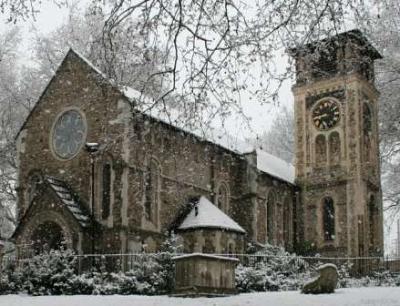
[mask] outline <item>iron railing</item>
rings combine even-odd
[[[286,255],[248,254],[214,254],[214,255],[238,258],[241,265],[250,267],[259,268],[270,263],[277,266],[282,265],[282,268],[300,271],[306,269],[314,270],[319,266],[326,263],[334,263],[338,268],[345,267],[352,276],[359,276],[368,275],[377,272],[388,271],[394,273],[400,273],[400,258],[390,257],[324,257],[320,256],[310,257]],[[99,254],[69,255],[75,258],[76,268],[78,273],[92,269],[102,269],[115,272],[132,270],[137,265],[144,266],[161,259],[166,259],[176,255],[185,255],[183,254],[157,253],[130,253],[126,254]],[[29,255],[23,258],[17,257],[13,254],[8,254],[2,257],[1,264],[1,268],[11,264],[17,267],[21,267],[24,263],[28,263],[33,259]]]

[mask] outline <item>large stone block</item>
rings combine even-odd
[[[239,260],[236,258],[217,256],[209,254],[194,253],[192,254],[178,256],[174,258],[176,265],[175,288],[175,295],[192,296],[197,296],[202,295],[211,296],[228,294],[232,294],[236,293],[235,284],[235,268]]]

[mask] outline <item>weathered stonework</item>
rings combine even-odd
[[[176,221],[187,207],[189,199],[201,195],[206,197],[240,225],[247,232],[245,237],[226,232],[205,229],[200,233],[185,232],[184,246],[188,251],[196,249],[194,240],[205,252],[226,252],[229,247],[220,241],[235,240],[235,252],[245,251],[245,242],[270,243],[283,246],[290,250],[309,240],[323,253],[333,255],[375,255],[383,253],[382,210],[378,145],[377,104],[378,95],[370,75],[364,71],[371,68],[373,58],[364,70],[356,65],[356,59],[362,60],[358,53],[345,44],[346,52],[338,51],[339,68],[323,77],[311,70],[310,62],[303,58],[304,53],[293,51],[297,60],[298,78],[293,90],[295,101],[296,182],[259,170],[257,151],[240,153],[211,142],[138,111],[132,99],[72,50],[67,55],[18,134],[17,145],[19,170],[18,203],[19,225],[14,238],[22,256],[36,228],[42,227],[42,220],[54,219],[68,245],[81,253],[117,253],[154,252],[158,250],[168,231],[174,228]],[[83,116],[87,128],[84,141],[101,144],[94,160],[94,196],[92,199],[92,186],[90,157],[83,147],[70,159],[60,159],[53,151],[50,139],[56,119],[68,109],[74,109]],[[84,218],[90,219],[90,226],[80,226],[76,216],[64,211],[70,200],[51,197],[45,194],[37,183],[50,176],[64,183],[77,199],[72,211],[78,209]],[[316,128],[312,116],[315,104],[329,98],[339,106],[340,122],[330,129],[321,131]],[[370,125],[366,126],[364,116],[366,103],[371,114]],[[327,198],[331,200],[328,215],[321,203]],[[341,63],[349,58],[353,61],[349,67]],[[324,141],[317,145],[317,136],[323,136]]]
[[[203,229],[199,230],[195,230],[182,232],[179,232],[179,236],[183,237],[182,238],[183,244],[183,253],[204,253],[227,254],[242,254],[245,250],[245,245],[244,235],[238,233],[227,231],[223,231],[215,229]]]
[[[297,67],[298,80],[293,89],[295,100],[296,144],[296,181],[301,189],[302,216],[297,219],[304,224],[299,226],[304,232],[304,240],[312,243],[321,254],[336,256],[365,256],[382,255],[383,251],[382,198],[381,198],[377,110],[378,93],[374,85],[373,72],[373,61],[381,57],[358,31],[350,31],[323,42],[329,45],[332,41],[330,58],[335,60],[331,62],[318,63],[318,67],[311,61],[303,60],[309,55],[301,50],[294,50],[293,54],[298,62]],[[320,122],[328,113],[315,117],[313,110],[320,101],[333,101],[339,110],[340,118],[339,122],[330,128],[321,129],[316,126],[314,121]],[[366,117],[364,107],[370,108],[370,118]],[[322,70],[318,75],[313,74],[316,68]],[[336,135],[336,143],[332,142],[332,135]]]
[[[275,227],[271,242],[292,247],[294,243],[294,228],[290,226],[290,232],[285,232],[287,243],[283,241],[282,203],[289,197],[288,208],[291,212],[285,215],[293,225],[295,185],[257,170],[257,158],[256,153],[240,154],[227,149],[132,109],[130,100],[116,87],[107,81],[81,57],[70,50],[22,128],[17,139],[19,163],[18,211],[20,222],[14,238],[17,245],[21,245],[31,237],[27,229],[29,222],[36,218],[30,209],[34,204],[37,211],[39,207],[33,199],[38,200],[32,178],[50,176],[65,182],[80,200],[80,205],[97,224],[95,231],[99,238],[94,240],[94,251],[99,253],[156,252],[168,231],[192,196],[204,195],[217,205],[221,185],[226,189],[226,199],[220,208],[248,232],[245,240],[266,243],[265,233],[267,217],[256,214],[257,205],[264,202],[271,191],[276,193],[276,208],[273,217]],[[50,138],[55,119],[67,109],[76,109],[85,117],[87,128],[86,142],[100,142],[101,149],[95,157],[94,204],[93,217],[91,210],[91,170],[90,157],[83,147],[73,158],[66,160],[59,159],[52,151]],[[105,219],[102,205],[105,164],[110,164],[109,212]],[[80,229],[81,238],[72,247],[85,253],[92,253],[90,238],[93,234],[91,229]],[[231,239],[228,233],[214,233],[206,231],[204,236],[211,252],[227,252],[227,246],[216,248],[211,247],[215,239]],[[236,236],[235,252],[244,252],[244,237]],[[77,231],[75,225],[69,224],[63,233]],[[150,166],[157,170],[149,183],[151,173]],[[41,203],[50,205],[49,200],[42,197]],[[44,216],[50,214],[51,209],[41,211]],[[262,232],[261,239],[257,241],[257,232]]]
[[[238,263],[238,259],[234,258],[213,256],[197,253],[186,256],[175,257],[176,273],[175,295],[196,296],[202,295],[209,296],[225,294],[231,294],[236,293],[235,282],[235,267]]]

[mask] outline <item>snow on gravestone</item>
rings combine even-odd
[[[317,268],[320,274],[318,278],[307,283],[306,283],[302,289],[302,293],[307,294],[316,294],[329,293],[333,293],[337,285],[338,279],[338,274],[336,265],[332,264],[325,264]]]

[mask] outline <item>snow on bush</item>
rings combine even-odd
[[[155,254],[143,254],[140,261],[132,263],[129,271],[115,273],[107,272],[104,266],[100,266],[97,270],[78,274],[76,270],[78,259],[71,250],[55,250],[35,256],[24,263],[17,269],[13,264],[7,265],[0,275],[0,294],[8,294],[24,292],[33,295],[60,295],[83,294],[100,294],[104,295],[115,294],[144,294],[149,295],[170,293],[174,287],[174,273],[175,267],[172,258],[177,253],[176,238],[173,236],[164,242],[161,248],[162,252]]]
[[[18,293],[21,289],[21,273],[19,273],[16,269],[15,265],[13,263],[9,263],[6,268],[1,271],[0,276],[0,294],[7,294]]]
[[[301,257],[286,252],[283,248],[267,245],[255,248],[252,244],[248,249],[249,255],[242,259],[236,270],[236,286],[239,292],[274,291],[298,290],[309,280],[318,274],[316,269],[322,265],[317,256],[313,260],[311,265]],[[378,286],[400,286],[400,276],[386,271],[378,272],[374,272],[370,275],[359,278],[352,278],[350,272],[353,266],[347,263],[338,266],[339,281],[338,288],[355,287]]]
[[[253,246],[250,246],[250,254],[238,266],[236,270],[236,286],[239,292],[269,291],[292,290],[297,290],[302,286],[304,279],[310,279],[310,274],[309,263],[293,254],[288,253],[282,248],[269,245],[265,245],[260,250],[252,252]]]
[[[36,256],[17,267],[11,263],[0,272],[0,294],[10,294],[23,292],[33,295],[46,295],[99,294],[103,295],[118,294],[124,295],[133,294],[155,295],[172,293],[174,286],[174,262],[172,258],[179,252],[175,237],[166,240],[162,247],[162,252],[155,254],[145,254],[137,261],[131,263],[129,271],[115,273],[106,271],[105,266],[101,266],[95,271],[89,271],[79,275],[76,270],[78,260],[71,250],[52,251]],[[321,263],[317,262],[312,265],[302,258],[285,251],[281,248],[267,245],[257,250],[253,247],[249,249],[249,255],[240,258],[241,262],[236,269],[236,286],[239,292],[300,290],[303,284],[316,274],[316,269]],[[373,273],[358,279],[350,277],[351,265],[338,266],[339,280],[338,287],[393,286],[400,286],[400,277],[387,271]]]
[[[21,272],[21,283],[22,289],[27,291],[27,293],[34,295],[54,295],[67,294],[71,291],[70,286],[70,282],[73,278],[75,274],[74,268],[76,265],[76,258],[71,250],[51,250],[51,251],[35,256],[30,260],[24,263]]]

